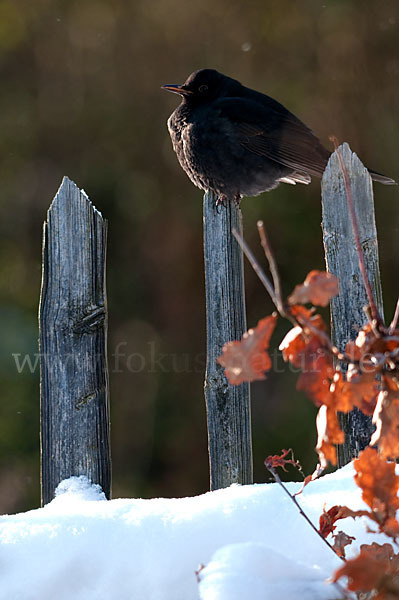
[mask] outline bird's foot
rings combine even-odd
[[[215,207],[217,212],[215,213],[220,214],[222,210],[222,208],[226,209],[228,201],[229,201],[227,196],[223,194],[219,194],[216,199]]]
[[[216,207],[218,208],[222,206],[226,208],[229,201],[230,202],[231,201],[231,197],[230,197],[225,194],[220,194],[217,196],[216,203]],[[241,199],[241,195],[238,193],[234,196],[233,200],[236,207],[238,208],[240,204]]]
[[[219,194],[216,199],[216,208],[218,209],[222,206],[226,208],[228,200],[228,197],[224,194]]]

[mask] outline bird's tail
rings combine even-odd
[[[393,179],[380,174],[369,170],[370,175],[373,181],[374,181],[387,185],[397,185],[397,182]]]

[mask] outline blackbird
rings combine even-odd
[[[205,191],[212,190],[217,196],[217,203],[232,200],[239,202],[242,196],[254,196],[277,187],[282,182],[292,184],[300,183],[309,184],[312,176],[321,177],[331,154],[307,126],[273,98],[244,86],[238,81],[211,69],[202,69],[192,73],[183,85],[163,85],[163,89],[179,94],[183,100],[167,121],[173,146],[181,166],[195,185]],[[384,184],[395,184],[395,180],[369,170],[372,179]]]

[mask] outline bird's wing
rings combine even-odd
[[[240,144],[251,152],[261,155],[295,170],[299,173],[321,176],[327,164],[330,153],[321,143],[309,128],[281,105],[270,98],[270,106],[261,103],[250,99],[238,97],[234,98],[222,98],[216,103],[221,116],[226,118],[233,128],[234,134]]]

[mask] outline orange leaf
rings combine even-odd
[[[313,307],[307,308],[303,306],[299,305],[293,305],[288,308],[291,315],[296,319],[303,330],[307,333],[309,333],[316,328],[322,332],[326,332],[326,326],[320,314],[315,313],[315,308]]]
[[[384,334],[380,331],[375,330],[372,323],[368,323],[360,329],[356,338],[355,342],[349,342],[347,346],[346,351],[353,361],[360,360],[370,362],[367,358],[374,355],[374,359],[378,354],[381,359],[386,352],[390,353],[398,349],[399,345],[398,340],[398,336],[394,334],[396,330],[391,334]]]
[[[377,451],[369,447],[364,450],[354,462],[356,473],[354,478],[356,483],[362,490],[362,498],[367,505],[371,508],[374,520],[379,524],[380,529],[395,539],[399,532],[399,527],[395,518],[396,511],[399,507],[398,491],[399,485],[399,478],[395,473],[395,463],[389,463],[379,455]]]
[[[356,361],[360,361],[363,353],[361,349],[356,345],[356,341],[352,340],[351,340],[347,342],[345,349],[345,353],[349,360],[354,362]]]
[[[319,460],[322,468],[326,468],[329,461],[332,465],[336,465],[336,450],[335,445],[343,443],[345,438],[344,434],[340,427],[337,415],[335,409],[325,405],[322,405],[319,410],[316,421],[318,436],[316,450],[319,456]]]
[[[397,381],[392,378],[387,376],[383,376],[383,386],[386,388],[379,392],[377,405],[374,412],[373,421],[376,425],[376,429],[370,441],[371,445],[378,445],[380,454],[384,457],[394,459],[399,457],[399,391]]]
[[[253,329],[249,329],[243,336],[241,341],[232,341],[225,344],[222,350],[222,355],[217,358],[217,362],[225,368],[225,374],[230,383],[236,385],[246,382],[265,379],[264,372],[269,370],[272,366],[270,356],[266,351],[269,345],[270,339],[276,324],[277,314],[274,314],[259,321],[257,326]]]
[[[333,547],[338,556],[345,558],[346,556],[345,550],[345,546],[350,545],[356,538],[348,535],[342,531],[340,531],[336,534],[333,534],[334,542]]]
[[[336,505],[332,507],[327,511],[323,510],[323,512],[319,518],[319,532],[324,539],[331,533],[335,530],[335,524],[334,526],[335,521],[339,519],[341,511],[341,506]]]
[[[297,383],[297,389],[303,391],[308,394],[317,407],[324,402],[329,393],[330,385],[334,372],[333,361],[331,356],[325,348],[317,335],[313,333],[305,335],[302,328],[298,326],[290,330],[280,344],[279,348],[282,352],[284,360],[289,361],[297,368],[301,368],[302,372]],[[318,314],[308,320],[315,327],[323,332],[324,324]],[[306,325],[304,324],[304,328],[306,331]],[[295,316],[299,317],[300,313]]]
[[[333,274],[316,270],[312,270],[308,274],[303,284],[297,285],[288,300],[289,304],[305,304],[309,302],[315,305],[322,306],[326,306],[331,298],[339,293],[338,280]]]
[[[385,599],[398,597],[399,589],[398,575],[399,573],[399,556],[393,552],[393,547],[389,544],[381,545],[374,543],[370,545],[362,545],[359,554],[356,558],[346,561],[345,565],[335,572],[333,581],[336,582],[342,577],[348,577],[348,589],[352,591],[363,592],[368,592],[374,590],[379,592],[379,596],[372,596],[375,598]]]
[[[281,450],[281,455],[271,455],[266,458],[264,462],[266,468],[281,468],[286,471],[285,465],[289,464],[297,468],[302,472],[302,468],[298,460],[295,460],[293,451],[291,448],[287,450],[285,449]],[[285,458],[290,455],[291,455],[291,458]]]
[[[310,482],[314,481],[323,473],[324,469],[320,464],[318,464],[315,469],[313,473],[305,477],[303,484],[298,492],[297,492],[293,495],[296,496],[302,494],[302,493],[304,489]]]
[[[290,362],[294,367],[298,368],[302,366],[302,356],[306,347],[306,341],[301,327],[297,326],[291,329],[285,336],[279,346],[279,349],[282,353],[284,360]]]
[[[331,386],[331,391],[332,395],[331,402],[333,402],[336,409],[341,412],[349,412],[355,407],[359,408],[363,413],[371,416],[374,411],[377,399],[378,391],[378,383],[375,377],[375,372],[360,373],[353,365],[350,365],[346,376],[346,380],[341,372],[337,372],[334,376],[333,384]]]
[[[306,393],[316,406],[329,403],[330,395],[330,387],[334,372],[332,360],[331,356],[324,349],[320,344],[318,339],[315,337],[308,343],[305,355],[305,365],[303,371],[300,375],[297,382],[297,389]]]

